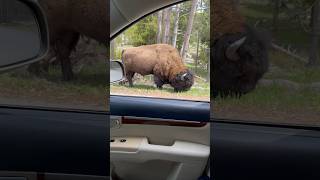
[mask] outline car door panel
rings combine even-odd
[[[111,138],[114,142],[110,142],[110,160],[115,168],[116,173],[125,179],[186,179],[193,179],[200,176],[206,166],[210,151],[209,141],[210,137],[210,125],[208,124],[202,127],[174,126],[142,124],[124,124],[119,127],[111,128]],[[124,138],[128,144],[136,139],[141,140],[128,147],[121,147],[124,144],[119,141]],[[120,148],[116,145],[120,144]]]
[[[116,171],[127,179],[131,177],[130,179],[147,179],[153,178],[154,179],[174,179],[179,180],[186,179],[193,179],[201,175],[206,165],[210,150],[210,147],[205,145],[183,141],[175,141],[173,145],[169,146],[161,145],[150,144],[147,137],[112,137],[116,141],[110,144],[111,161],[113,162],[113,165],[117,167]],[[162,168],[157,171],[148,168],[153,166],[153,164],[159,165],[159,162],[170,164],[173,166],[165,174],[167,176],[160,176],[164,174]],[[134,164],[138,164],[145,165],[143,171],[139,170],[133,173],[136,175],[131,174],[132,171],[130,165]],[[114,147],[114,144],[125,144],[127,143],[130,145],[127,147]],[[152,176],[146,176],[145,173],[149,171],[153,172]],[[132,146],[135,146],[135,143],[137,144],[137,148],[132,148]],[[134,139],[138,139],[139,141],[134,143]],[[124,139],[126,139],[126,142],[119,142]],[[157,176],[155,176],[156,172],[159,172]],[[141,173],[140,175],[137,173]]]
[[[112,142],[110,142],[110,159],[112,168],[111,171],[121,178],[126,180],[135,179],[160,179],[195,179],[201,176],[206,166],[210,152],[210,123],[208,123],[209,117],[209,103],[205,102],[200,102],[160,99],[155,98],[127,97],[116,96],[117,101],[119,98],[123,101],[118,101],[114,107],[115,100],[111,95],[111,122],[110,137]],[[126,111],[121,112],[119,108],[123,106]],[[158,113],[150,115],[150,111]],[[191,107],[196,107],[192,112]],[[125,143],[120,141],[125,139]],[[185,120],[186,114],[189,114]],[[208,118],[202,120],[203,117]]]
[[[148,137],[149,142],[156,144],[165,145],[172,145],[174,142],[174,140],[179,140],[191,142],[198,143],[206,145],[210,145],[210,125],[208,122],[205,126],[201,127],[176,126],[158,125],[144,124],[140,124],[123,124],[118,128],[111,128],[110,132],[112,136],[128,136],[141,137],[145,136]],[[152,121],[157,121],[156,119]]]
[[[108,173],[106,163],[108,159],[106,152],[109,150],[107,142],[107,113],[103,112],[87,112],[75,111],[65,112],[57,110],[24,108],[16,107],[14,108],[4,107],[0,109],[1,118],[0,125],[0,145],[1,149],[0,158],[0,170],[5,171],[43,172],[46,173],[69,174],[87,175],[102,176],[106,177]]]

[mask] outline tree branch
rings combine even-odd
[[[308,62],[307,59],[304,58],[295,54],[292,52],[276,44],[272,43],[272,48],[276,50],[280,51],[298,60],[305,63]]]

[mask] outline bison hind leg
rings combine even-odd
[[[162,89],[162,87],[164,83],[159,77],[155,76],[154,77],[154,83],[156,84],[157,88]]]

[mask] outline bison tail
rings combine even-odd
[[[121,53],[121,59],[122,63],[124,63],[123,58],[123,54],[125,50],[124,48]]]

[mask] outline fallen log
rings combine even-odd
[[[298,60],[304,63],[307,63],[308,62],[307,59],[304,58],[295,54],[288,50],[276,44],[272,43],[272,48],[276,50],[280,51]]]

